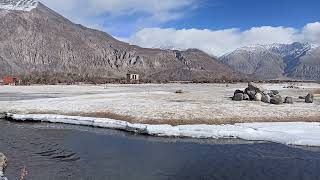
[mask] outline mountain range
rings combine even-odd
[[[85,27],[70,21],[36,0],[0,0],[0,77],[7,75],[19,76],[37,83],[68,82],[84,81],[103,82],[111,80],[123,80],[129,72],[139,73],[144,81],[180,81],[213,82],[225,80],[261,79],[259,80],[281,79],[320,80],[320,47],[306,43],[259,45],[255,45],[239,48],[219,58],[210,56],[202,51],[195,49],[181,50],[153,49],[143,48],[119,41],[107,33]]]
[[[219,58],[224,63],[230,65],[233,69],[243,73],[249,75],[253,76],[259,79],[288,79],[311,80],[320,80],[320,47],[306,43],[301,43],[297,42],[290,44],[282,44],[260,45],[256,45],[245,47],[240,48]]]
[[[199,50],[191,49],[183,51],[173,50],[149,49],[127,44],[117,40],[107,33],[85,27],[79,24],[75,24],[47,7],[43,4],[35,0],[0,0],[0,77],[6,75],[17,75],[30,79],[39,79],[43,82],[52,81],[56,82],[75,81],[85,81],[89,79],[123,79],[128,72],[139,73],[144,80],[167,81],[205,81],[210,82],[219,81],[223,79],[240,79],[246,76],[234,70],[229,66]]]

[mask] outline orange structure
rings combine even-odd
[[[5,85],[16,85],[20,84],[21,81],[19,77],[8,76],[4,76],[2,80],[2,83]]]

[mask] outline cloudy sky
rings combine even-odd
[[[46,5],[65,16],[74,22],[79,23],[92,28],[99,29],[108,33],[121,40],[144,47],[154,47],[182,49],[193,48],[198,48],[216,57],[240,47],[256,44],[285,43],[291,43],[296,41],[320,44],[320,0],[40,0]]]

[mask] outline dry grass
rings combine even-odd
[[[152,125],[167,124],[174,126],[181,125],[192,125],[199,124],[216,125],[229,124],[242,123],[265,122],[320,122],[320,116],[300,116],[302,117],[294,116],[287,116],[282,118],[272,117],[241,117],[223,118],[201,119],[144,119],[139,119],[134,117],[115,114],[116,113],[104,112],[96,112],[84,113],[82,112],[64,113],[56,111],[49,111],[43,112],[35,111],[33,112],[29,112],[29,114],[55,114],[71,116],[96,117],[94,118],[106,118],[124,121],[131,123],[154,124]]]
[[[77,116],[91,117],[102,118],[106,118],[118,120],[130,122],[135,122],[135,118],[130,116],[122,115],[117,114],[109,112],[90,112],[86,113],[71,113],[66,115]]]
[[[320,89],[316,89],[312,92],[316,95],[320,95]]]
[[[175,119],[155,120],[146,120],[141,122],[141,123],[150,124],[158,124],[156,125],[163,124],[167,124],[175,126],[180,125],[194,125],[198,124],[215,125],[231,124],[242,123],[266,122],[320,122],[320,117],[316,116],[304,117],[306,116],[302,116],[300,117],[295,117],[275,118],[265,118],[261,117],[245,118],[230,118],[210,119],[197,119],[189,120]]]

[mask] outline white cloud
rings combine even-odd
[[[320,23],[316,22],[316,23],[307,24],[301,31],[294,28],[286,27],[272,27],[270,26],[254,27],[248,30],[242,31],[238,29],[231,29],[217,30],[215,31],[206,29],[202,30],[198,29],[183,29],[179,30],[171,28],[167,29],[155,28],[146,28],[138,32],[132,36],[127,41],[132,44],[150,48],[165,48],[180,49],[197,48],[211,55],[220,56],[237,48],[257,44],[261,44],[282,43],[286,44],[298,41],[305,41],[315,43],[320,43]]]
[[[254,27],[239,34],[241,36],[241,40],[245,45],[250,44],[262,44],[281,43],[291,43],[296,40],[295,39],[297,35],[298,31],[294,28],[280,27],[263,26],[261,27]]]
[[[320,23],[318,22],[314,22],[316,23],[310,23],[306,25],[303,29],[302,33],[305,40],[305,41],[313,43],[320,44]]]
[[[130,18],[130,15],[138,14],[135,20],[138,23],[145,22],[161,23],[170,21],[178,19],[182,17],[187,10],[195,5],[195,0],[40,0],[42,3],[65,16],[75,22],[83,24],[91,27],[95,27],[99,24],[102,24],[104,20],[110,20],[111,18],[115,18],[123,16]],[[102,26],[100,25],[100,29]]]
[[[166,48],[166,47],[179,49],[196,48],[200,49],[211,54],[219,54],[227,49],[232,48],[232,46],[236,44],[241,41],[238,36],[239,32],[237,29],[230,29],[218,31],[191,29],[185,29],[179,30],[173,29],[147,28],[138,32],[129,39],[130,43],[145,47],[154,48]]]
[[[183,30],[170,29],[150,28],[144,29],[138,32],[129,39],[130,43],[145,47],[154,48],[172,47],[179,49],[196,48],[204,51],[212,55],[219,56],[231,50],[233,50],[239,47],[254,44],[286,43],[289,43],[293,41],[292,37],[294,36],[295,32],[292,28],[274,27],[261,27],[257,28],[253,28],[249,30],[241,32],[240,30],[236,29],[231,29],[219,30],[215,31],[204,29],[205,30],[193,29],[181,29]]]

